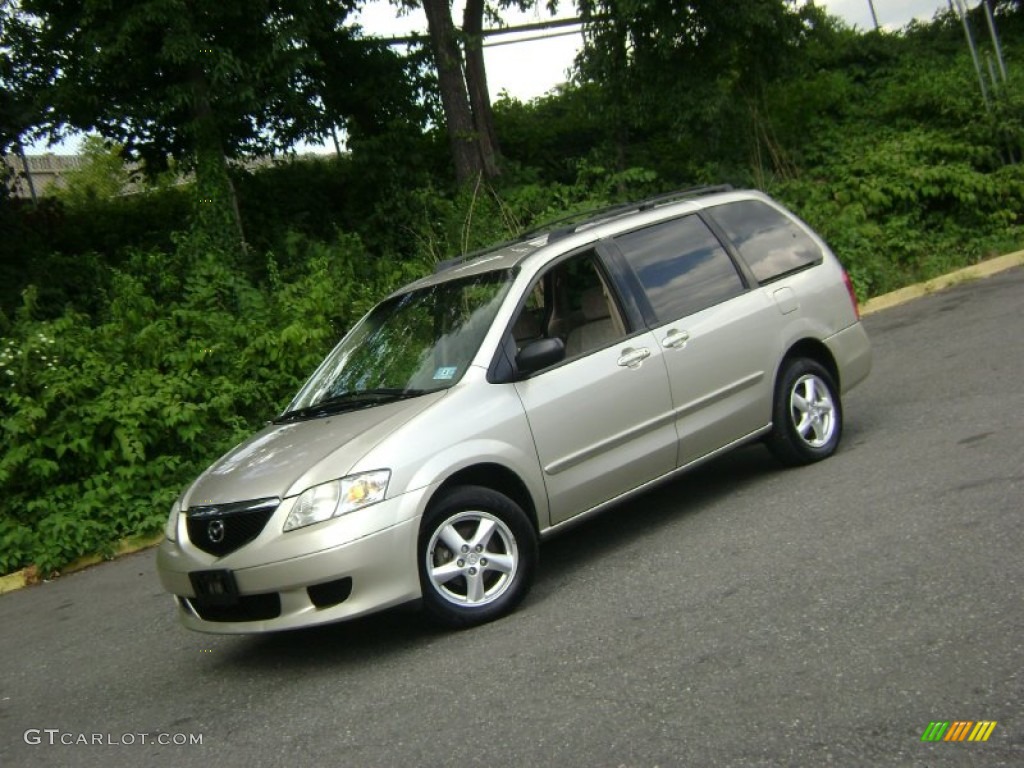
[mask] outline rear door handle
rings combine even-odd
[[[665,336],[661,343],[664,348],[681,348],[685,346],[690,339],[689,333],[685,330],[681,331],[673,328]]]
[[[625,348],[617,361],[618,365],[624,367],[635,368],[639,367],[643,360],[649,357],[652,354],[648,348]]]

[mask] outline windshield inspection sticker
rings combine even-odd
[[[433,380],[448,380],[453,379],[457,371],[457,367],[438,367],[433,376]]]

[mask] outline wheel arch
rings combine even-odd
[[[806,337],[797,341],[791,345],[781,360],[775,374],[775,380],[777,381],[782,372],[790,362],[796,359],[803,358],[812,360],[823,366],[828,372],[832,378],[838,391],[842,391],[839,368],[834,357],[826,344],[815,338]]]
[[[480,486],[505,495],[519,506],[525,512],[538,535],[540,528],[535,502],[526,484],[514,471],[503,465],[490,462],[485,462],[461,468],[445,479],[432,495],[427,505],[428,509],[452,489],[464,486]]]

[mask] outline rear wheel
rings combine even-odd
[[[804,358],[798,358],[789,362],[783,369],[776,383],[773,411],[773,430],[767,441],[768,446],[779,460],[790,467],[807,464],[829,457],[837,448],[842,434],[842,408],[839,392],[830,373],[816,361]]]
[[[425,513],[420,533],[419,568],[424,607],[433,619],[449,627],[466,627],[490,621],[511,611],[525,596],[532,584],[538,557],[537,537],[533,526],[521,508],[505,495],[483,487],[468,486],[454,489]]]

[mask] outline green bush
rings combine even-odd
[[[944,133],[920,128],[906,131],[885,131],[834,141],[835,150],[817,167],[815,177],[773,182],[769,190],[793,207],[828,241],[847,268],[862,299],[975,262],[994,253],[1019,247],[1024,206],[1024,169],[1019,165],[1002,165],[993,158],[993,148],[964,140],[953,141]]]
[[[306,266],[289,281],[276,278],[260,288],[196,238],[182,237],[171,254],[137,253],[112,275],[110,307],[98,323],[73,310],[51,320],[33,318],[36,290],[27,289],[22,307],[0,340],[0,437],[6,449],[0,458],[0,573],[34,564],[45,574],[88,552],[108,552],[120,537],[159,532],[171,502],[183,485],[217,456],[279,410],[341,334],[394,282],[408,278],[407,271],[367,259],[357,238],[340,237],[328,245],[295,237],[288,242],[287,258]]]

